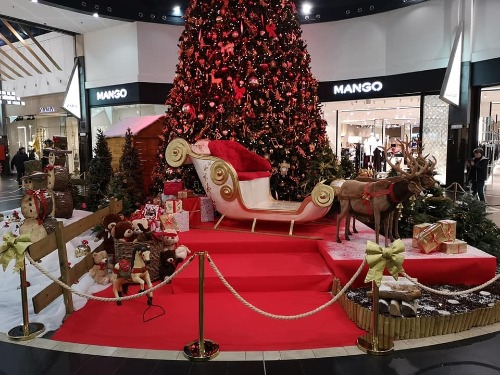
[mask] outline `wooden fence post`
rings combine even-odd
[[[72,282],[69,270],[67,252],[66,243],[66,239],[63,230],[63,223],[59,220],[55,228],[56,243],[58,251],[60,271],[61,275],[61,281],[67,285],[72,285]],[[71,291],[63,288],[62,292],[65,305],[66,309],[66,315],[64,319],[65,321],[74,311],[74,309]]]

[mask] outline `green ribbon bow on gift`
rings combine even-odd
[[[381,283],[385,267],[396,281],[398,278],[398,274],[403,271],[402,265],[404,258],[405,244],[400,240],[396,240],[390,247],[384,248],[371,241],[367,241],[366,256],[366,260],[370,268],[365,279],[365,283],[372,281],[374,281],[379,288]]]
[[[3,239],[4,242],[0,245],[0,263],[5,271],[9,263],[10,263],[14,258],[16,262],[14,268],[16,272],[24,268],[24,253],[28,246],[32,244],[30,237],[30,234],[26,234],[18,236],[15,236],[12,232],[8,232],[4,234]]]

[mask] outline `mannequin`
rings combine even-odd
[[[373,167],[373,156],[375,151],[379,144],[374,134],[375,133],[371,133],[369,138],[368,138],[363,142],[364,158],[364,167]]]

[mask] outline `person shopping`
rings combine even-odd
[[[469,171],[469,180],[471,183],[471,192],[474,197],[477,195],[480,201],[485,202],[484,194],[484,190],[485,182],[487,178],[487,174],[488,160],[484,155],[484,150],[481,148],[476,148],[473,152],[474,158],[468,161]]]
[[[10,165],[12,170],[15,167],[17,174],[17,181],[19,186],[21,187],[22,185],[22,179],[20,179],[24,176],[25,172],[25,169],[24,162],[29,160],[29,157],[25,150],[25,147],[20,147],[18,151],[14,156],[11,161]]]

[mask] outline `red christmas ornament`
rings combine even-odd
[[[196,113],[194,107],[189,103],[185,103],[182,107],[182,112],[188,114],[189,114],[191,120],[192,120],[196,117]]]
[[[257,77],[253,76],[248,79],[248,83],[251,88],[255,88],[259,86],[259,82]]]
[[[239,35],[238,30],[237,32],[236,30],[232,32],[231,36],[235,39],[239,37]]]
[[[199,113],[197,116],[199,120],[202,120],[200,121],[204,120],[205,117],[203,113]]]

